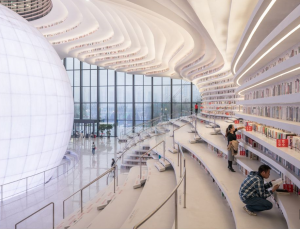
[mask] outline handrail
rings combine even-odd
[[[166,144],[164,140],[160,142],[146,152],[140,157],[140,180],[142,176],[142,160],[141,160],[144,156],[150,152],[155,148],[162,143],[163,143],[163,152],[164,156],[163,156],[165,160],[165,144]]]
[[[117,166],[116,163],[115,165],[99,176],[89,183],[82,188],[71,195],[63,201],[63,218],[64,220],[65,212],[65,201],[69,199],[73,196],[79,192],[81,193],[81,198],[80,202],[81,212],[81,214],[83,210],[83,206],[82,201],[83,203],[82,193],[83,189],[87,188],[89,186],[100,179],[108,173],[109,173],[114,170],[115,171]],[[114,186],[114,193],[115,191],[115,184]],[[114,175],[114,179],[115,181],[115,177]]]
[[[55,227],[54,216],[55,218],[54,213],[54,203],[52,202],[48,204],[43,207],[35,212],[28,216],[22,220],[15,224],[15,229],[17,229],[17,225],[29,218],[35,214],[39,212],[50,205],[53,205],[53,211],[52,209],[53,213],[52,211],[53,215],[53,220],[52,218],[53,222],[53,226],[52,228],[54,229]]]
[[[26,190],[23,192],[27,192],[28,190],[28,182],[27,180],[31,177],[38,176],[36,175],[44,174],[44,181],[43,183],[45,186],[46,182],[46,178],[45,173],[51,170],[57,169],[57,171],[60,166],[64,166],[66,163],[67,169],[66,173],[68,174],[69,170],[70,170],[68,164],[70,162],[66,162],[64,163],[59,165],[52,168],[46,170],[42,172],[26,177],[13,181],[0,185],[1,189],[1,202],[2,202],[4,198],[3,191],[4,193],[3,188],[6,184],[7,185],[17,182],[21,181],[22,180],[26,180]],[[75,167],[75,159],[74,161],[74,165],[71,169]],[[10,196],[13,196],[19,194],[20,192],[18,193]],[[57,173],[57,178],[59,177],[58,174],[58,170]],[[40,185],[36,185],[35,187],[41,185],[43,184],[38,184]]]
[[[149,214],[142,220],[133,227],[133,229],[136,229],[140,227],[164,206],[175,193],[175,229],[178,229],[178,207],[177,203],[178,197],[178,189],[184,180],[184,208],[186,208],[186,175],[185,158],[184,161],[184,168],[183,175],[181,174],[182,175],[181,179],[177,185],[166,199],[153,211]],[[182,154],[183,154],[181,147],[180,145],[179,147]],[[161,143],[160,141],[159,145]]]

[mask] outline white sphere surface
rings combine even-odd
[[[53,48],[40,32],[19,15],[0,4],[0,185],[12,182],[12,184],[3,186],[4,191],[4,196],[7,197],[26,185],[25,180],[21,182],[13,182],[14,181],[39,173],[59,165],[66,151],[70,137],[73,123],[74,113],[73,97],[69,79],[61,60]],[[32,187],[44,177],[36,175],[27,180],[29,187]],[[51,170],[46,173],[46,181],[50,178],[54,172]]]

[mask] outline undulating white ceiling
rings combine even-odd
[[[54,47],[61,58],[68,57],[74,57],[91,64],[126,72],[156,76],[165,76],[175,78],[182,78],[197,83],[201,78],[218,73],[227,72],[230,68],[233,56],[245,27],[258,1],[259,0],[129,0],[53,0],[53,9],[48,15],[31,23],[38,28]]]

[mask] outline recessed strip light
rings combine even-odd
[[[254,34],[264,18],[267,14],[276,1],[277,0],[272,0],[271,2],[261,16],[257,22],[253,29],[248,37],[248,38],[240,54],[235,63],[233,70],[234,74],[236,73],[236,67],[240,59],[248,45]]]
[[[241,94],[242,92],[250,89],[257,86],[272,80],[287,74],[295,71],[300,70],[300,67],[295,68],[293,69],[278,75],[264,81],[254,85],[243,90],[238,93],[238,94],[242,96]]]
[[[300,28],[300,24],[297,26],[283,37],[278,41],[262,55],[243,73],[243,74],[238,78],[237,83],[240,87],[239,81],[242,76],[243,76],[254,66],[270,52],[283,41],[293,33]]]

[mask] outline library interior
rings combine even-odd
[[[126,229],[130,228],[185,229],[300,229],[300,0],[80,0],[0,0],[0,229]]]

